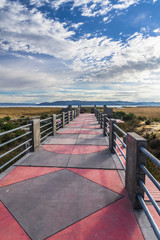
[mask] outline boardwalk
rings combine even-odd
[[[123,171],[121,166],[115,157],[112,156],[108,149],[108,142],[104,137],[94,115],[92,114],[82,114],[64,128],[59,130],[58,134],[53,137],[49,137],[39,149],[34,153],[29,154],[23,160],[18,162],[15,168],[6,176],[1,180],[0,187],[0,226],[0,240],[26,240],[30,239],[37,240],[104,240],[108,239],[119,240],[140,240],[144,239],[126,191],[122,183],[119,173]]]

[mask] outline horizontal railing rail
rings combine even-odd
[[[62,122],[62,114],[58,114],[60,115],[57,115],[56,120],[56,131],[57,131],[61,128],[63,127]]]
[[[140,147],[141,153],[142,151],[145,155],[147,157],[153,162],[160,168],[160,160],[159,160],[154,156],[146,149],[144,147]]]
[[[145,201],[144,201],[142,196],[141,195],[137,195],[137,197],[143,209],[146,214],[146,215],[148,218],[155,233],[158,239],[159,240],[160,238],[160,233],[159,229],[152,216],[149,210],[148,209],[146,204]]]
[[[1,144],[0,143],[0,147],[2,147],[9,144],[10,143],[11,143],[19,139],[32,133],[32,131],[30,131],[26,132],[26,133],[12,139]]]
[[[115,124],[112,125],[118,130],[126,137],[127,135],[127,133],[126,133],[119,127]]]
[[[105,135],[109,138],[109,123],[110,119],[109,118],[105,116],[104,130]]]
[[[145,212],[151,224],[156,235],[159,240],[160,238],[160,231],[150,212],[147,206],[144,201],[142,196],[139,193],[137,196],[139,200],[141,205]],[[151,203],[154,207],[159,216],[160,216],[160,209],[158,205],[154,199],[152,195],[149,191],[145,185],[145,183],[140,179],[139,178],[139,183],[141,187],[148,197]],[[139,147],[140,151],[147,157],[155,164],[160,168],[160,161],[154,156],[145,148],[143,147]],[[159,191],[160,189],[160,184],[146,168],[143,163],[138,164],[143,171],[150,179],[155,186],[156,186]]]
[[[59,113],[61,114],[54,114],[51,116],[44,119],[35,118],[31,120],[29,124],[23,125],[4,132],[0,132],[0,170],[3,170],[21,157],[25,154],[30,152],[30,150],[35,151],[40,145],[48,136],[55,135],[58,130],[63,127],[76,117],[79,115],[80,109],[75,109],[75,110]]]
[[[40,120],[40,141],[43,142],[46,138],[52,134],[53,134],[53,125],[52,127],[53,123],[53,118],[51,117],[48,118]]]
[[[26,124],[28,125],[24,125],[10,130],[3,132],[0,133],[0,137],[9,133],[15,132],[15,131],[27,128],[31,126],[31,124]]]
[[[0,153],[1,151],[0,158],[0,170],[4,169],[7,166],[24,154],[33,147],[31,143],[32,139],[31,135],[32,131],[30,129],[32,125],[33,124],[27,124],[16,128],[3,132],[0,133],[0,142],[1,140],[0,147]],[[6,150],[4,148],[5,146]],[[11,135],[8,134],[13,134]]]
[[[48,120],[52,120],[52,117],[51,117],[44,119],[40,120],[40,123],[47,122]]]
[[[160,231],[144,200],[143,194],[145,193],[158,214],[160,216],[160,208],[159,206],[150,192],[147,188],[143,180],[147,176],[157,188],[160,192],[160,184],[148,170],[143,163],[143,159],[140,155],[144,155],[144,158],[148,158],[158,167],[160,168],[160,161],[147,150],[144,146],[146,146],[146,140],[138,135],[138,136],[134,133],[126,133],[116,124],[116,120],[109,117],[94,107],[94,112],[97,119],[98,123],[101,123],[101,127],[103,127],[104,131],[104,135],[109,138],[109,148],[111,152],[116,154],[124,170],[125,174],[125,184],[133,205],[136,209],[138,204],[140,204],[147,216],[156,235],[159,240],[160,238]],[[137,192],[137,196],[131,187],[132,186],[135,185],[135,191]],[[136,165],[135,165],[134,161],[138,161]],[[142,154],[138,155],[140,150]],[[140,146],[138,151],[137,145]],[[134,199],[136,195],[138,198]],[[128,134],[131,136],[128,138]],[[137,179],[140,177],[141,175],[141,179]],[[109,114],[109,112],[111,111],[107,110]],[[144,174],[140,173],[142,172],[142,170]],[[141,191],[138,189],[141,188]],[[130,172],[132,173],[130,176]],[[132,166],[131,168],[130,163]],[[139,164],[139,170],[138,168]],[[105,111],[105,106],[104,109]]]
[[[65,112],[65,125],[68,124],[68,112]]]
[[[122,147],[126,149],[127,146],[117,133],[116,130],[118,130],[122,135],[123,133],[123,137],[126,137],[127,135],[121,128],[116,125],[118,124],[113,124],[114,129],[113,132],[113,140],[114,144],[113,148],[115,153],[120,161],[122,166],[125,171],[126,171],[126,168],[123,161],[121,157],[116,149],[116,147],[117,147],[119,151],[125,160],[126,162],[126,154],[123,152]],[[119,141],[122,144],[120,145],[119,146]],[[118,138],[118,142],[117,140]]]

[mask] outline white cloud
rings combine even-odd
[[[108,21],[109,17],[104,17],[103,20],[104,22]]]
[[[48,54],[60,58],[68,59],[74,57],[74,43],[68,39],[75,33],[72,31],[70,31],[66,28],[64,23],[63,23],[45,18],[45,17],[42,13],[35,9],[29,10],[25,7],[21,5],[16,2],[8,4],[8,11],[2,11],[1,14],[0,28],[1,30],[0,36],[1,40],[1,47],[6,51],[7,47],[14,51],[21,51],[37,53]],[[36,44],[38,40],[38,45]]]
[[[47,3],[49,3],[49,0],[37,0],[39,1],[35,0],[30,0],[30,4],[33,5],[37,6],[35,7],[40,7]]]
[[[107,15],[110,11],[115,10],[121,10],[129,8],[132,4],[133,5],[140,3],[140,0],[119,0],[118,3],[114,3],[113,5],[113,1],[109,0],[80,0],[82,1],[76,0],[72,0],[74,1],[68,0],[56,0],[55,2],[54,0],[53,7],[55,7],[57,9],[61,6],[69,2],[73,3],[72,11],[76,7],[77,7],[81,8],[82,14],[82,16],[91,17],[102,15],[102,16]]]
[[[64,91],[65,93],[65,99],[70,98],[97,100],[113,99],[118,100],[125,96],[127,100],[134,100],[136,94],[137,100],[143,100],[143,98],[149,101],[150,98],[160,101],[160,97],[159,93],[160,89],[159,79],[160,69],[160,36],[146,36],[141,33],[136,32],[129,37],[125,44],[120,40],[114,40],[105,36],[100,37],[87,34],[77,41],[73,41],[74,31],[70,31],[66,24],[49,19],[35,8],[31,10],[17,2],[6,2],[6,8],[1,11],[0,18],[0,41],[1,47],[4,53],[10,51],[19,61],[19,66],[15,60],[10,60],[10,64],[5,67],[5,62],[0,68],[0,88],[4,91],[17,91],[21,92],[33,90],[34,94],[24,94],[24,101],[28,101],[29,97],[33,100],[39,102],[44,100],[48,101],[64,99]],[[96,9],[95,4],[105,5],[104,9],[108,8],[109,1],[101,1],[95,0],[90,8],[92,14],[99,14]],[[75,6],[81,6],[91,2],[88,0],[74,1]],[[50,55],[52,59],[48,60],[39,57],[40,54]],[[136,1],[119,1],[119,4],[132,4],[136,3]],[[82,22],[72,25],[75,29],[82,25]],[[42,100],[40,95],[34,93],[44,91]],[[102,90],[104,86],[109,87],[109,90]],[[159,33],[159,27],[153,31]],[[17,101],[21,99],[19,94]],[[21,52],[25,53],[22,57]],[[40,1],[41,4],[45,1]]]
[[[153,32],[158,33],[160,33],[160,28],[158,28],[153,31]]]
[[[0,3],[0,8],[3,8],[6,4],[7,0],[1,0]]]
[[[132,5],[138,4],[140,1],[141,0],[119,0],[118,3],[119,4],[114,4],[113,7],[113,9],[120,9],[118,10],[126,9]]]
[[[75,23],[70,26],[74,28],[77,29],[82,25],[85,23],[82,22],[78,22],[80,23]]]

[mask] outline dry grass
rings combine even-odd
[[[0,118],[7,117],[5,116],[10,116],[12,120],[13,119],[17,119],[23,116],[26,117],[31,117],[40,116],[40,115],[45,113],[48,114],[60,113],[61,108],[51,107],[7,107],[5,108],[0,108]]]
[[[141,116],[149,118],[160,118],[160,107],[128,107],[124,108],[114,108],[114,110],[115,112],[120,111],[124,111],[126,113],[132,113],[136,115],[137,116]]]

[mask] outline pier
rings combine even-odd
[[[160,198],[159,187],[159,183],[148,174],[145,167],[146,161],[146,156],[152,158],[151,154],[146,150],[147,143],[145,139],[134,133],[126,133],[117,126],[118,120],[112,119],[112,109],[104,107],[103,111],[99,111],[95,105],[93,113],[86,113],[80,114],[80,107],[74,111],[70,108],[58,115],[53,115],[47,119],[34,119],[30,124],[25,127],[30,133],[29,139],[24,143],[26,155],[16,162],[8,169],[1,174],[0,191],[0,239],[5,240],[45,240],[104,240],[108,239],[119,240],[125,240],[160,239],[159,230],[160,226],[159,211]],[[146,191],[147,187],[152,192],[153,198]],[[159,166],[159,161],[153,157],[153,161]]]

